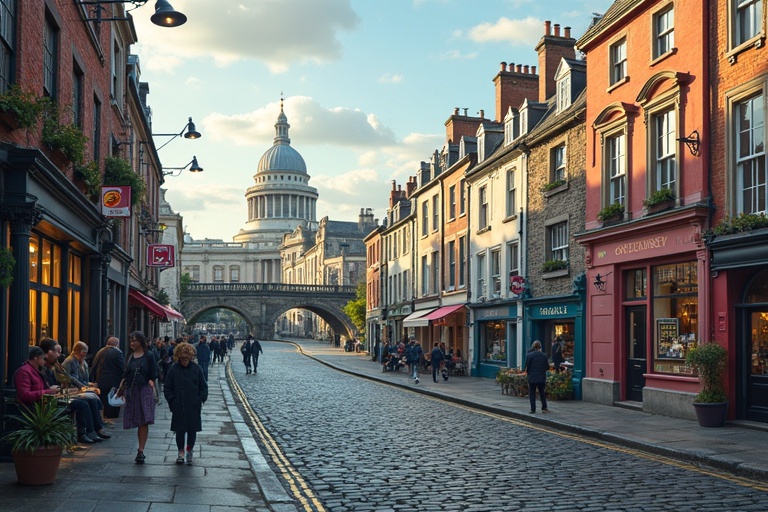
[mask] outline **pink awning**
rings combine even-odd
[[[444,306],[439,308],[424,317],[427,321],[432,321],[440,319],[465,307],[463,304],[458,304],[460,305]]]

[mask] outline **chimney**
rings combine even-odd
[[[560,34],[560,24],[554,24],[554,35],[551,34],[551,21],[545,21],[545,34],[539,42],[536,47],[539,58],[539,69],[540,73],[539,77],[538,98],[538,102],[544,102],[556,92],[554,76],[558,66],[562,58],[575,59],[575,48],[576,40],[570,37],[570,27],[566,27],[563,38]]]
[[[495,122],[503,122],[504,117],[510,107],[517,108],[523,103],[525,99],[534,100],[538,97],[539,80],[535,73],[536,66],[524,66],[528,69],[523,74],[523,65],[520,64],[510,63],[506,70],[503,65],[501,71],[493,78],[496,93],[495,98]],[[476,136],[473,132],[470,136]]]
[[[469,136],[474,137],[479,127],[481,118],[471,117],[467,117],[467,108],[463,108],[464,114],[459,113],[460,108],[455,108],[451,117],[445,122],[446,130],[446,142],[449,144],[457,144],[462,136]]]
[[[411,197],[414,191],[416,190],[417,186],[416,177],[414,176],[410,176],[408,181],[406,184],[406,198],[407,198]]]

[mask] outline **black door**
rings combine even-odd
[[[635,306],[626,308],[626,324],[627,362],[628,366],[627,375],[627,400],[642,402],[643,398],[642,391],[645,383],[644,376],[647,367],[646,352],[647,339],[646,318],[646,306]]]
[[[768,309],[762,308],[758,310],[752,309],[748,310],[747,319],[750,327],[742,336],[742,348],[739,355],[743,362],[742,367],[745,379],[740,379],[745,386],[745,398],[746,412],[745,419],[753,421],[768,422]]]

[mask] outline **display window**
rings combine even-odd
[[[752,328],[751,335],[751,362],[750,366],[752,375],[768,375],[768,312],[751,312],[751,324]]]
[[[507,359],[506,340],[506,322],[502,320],[496,321],[482,322],[480,330],[480,353],[483,354],[485,361],[501,364],[505,363]]]
[[[685,363],[687,352],[698,344],[698,295],[697,262],[690,262],[652,267],[652,306],[653,368],[656,373],[694,375],[694,370]]]
[[[566,362],[573,363],[574,349],[574,339],[575,325],[574,321],[558,320],[546,322],[545,329],[547,340],[541,340],[546,353],[551,359],[552,353],[552,341],[559,337],[563,340],[563,356]]]

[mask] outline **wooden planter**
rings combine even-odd
[[[55,482],[56,477],[62,456],[62,447],[42,447],[33,452],[19,451],[13,452],[13,456],[18,482],[23,485],[49,485]]]

